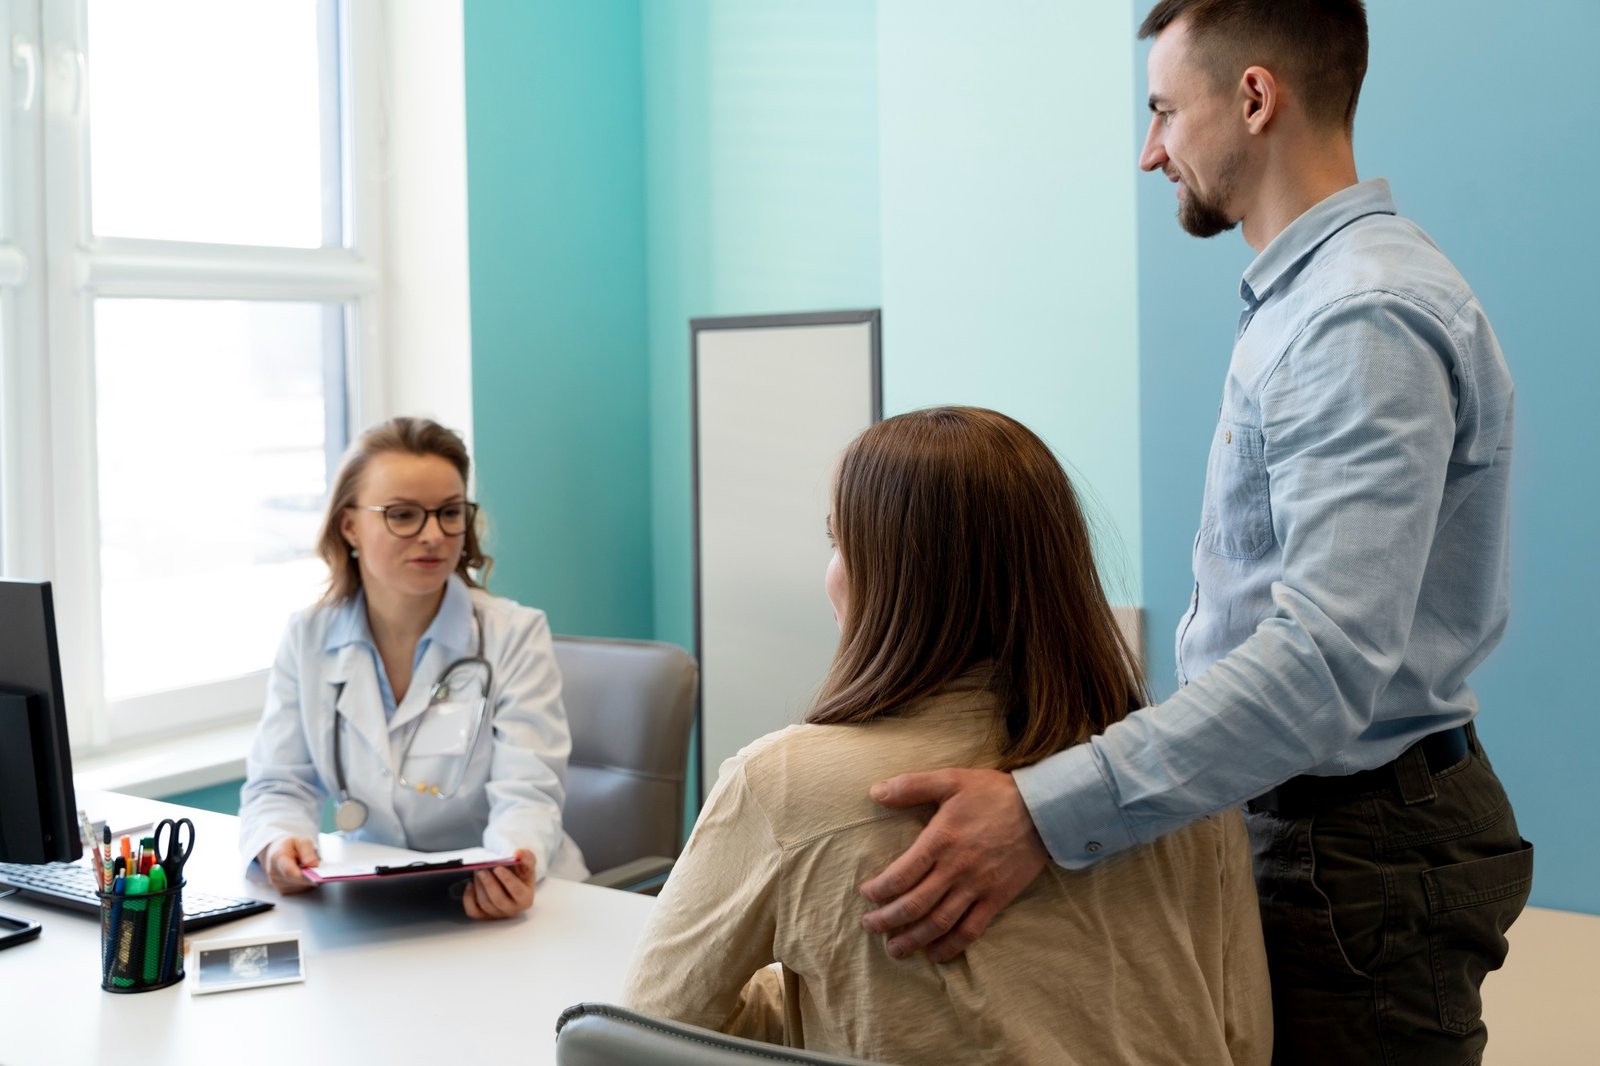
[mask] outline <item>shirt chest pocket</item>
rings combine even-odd
[[[1212,554],[1231,559],[1254,560],[1265,554],[1273,541],[1269,485],[1261,431],[1247,425],[1222,420],[1218,425],[1210,450],[1200,533],[1200,546]]]

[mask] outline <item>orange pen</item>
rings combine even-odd
[[[133,859],[129,837],[123,836],[120,843],[120,852],[126,867],[130,874],[137,872]]]

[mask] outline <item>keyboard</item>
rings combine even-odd
[[[37,865],[0,863],[0,887],[8,886],[18,889],[21,895],[35,901],[98,915],[101,907],[92,870],[84,863],[52,863]],[[183,891],[183,928],[187,933],[272,909],[275,904],[250,898],[221,896],[199,891],[189,884]]]

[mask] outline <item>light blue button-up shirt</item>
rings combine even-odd
[[[1339,191],[1299,217],[1254,260],[1240,284],[1244,308],[1212,440],[1200,524],[1193,551],[1194,595],[1177,632],[1180,691],[1112,726],[1103,735],[1015,773],[1016,782],[1055,861],[1080,867],[1250,798],[1298,774],[1343,775],[1385,764],[1423,736],[1472,720],[1478,705],[1465,679],[1498,642],[1506,625],[1512,381],[1480,303],[1447,259],[1415,224],[1397,217],[1386,181],[1373,180]]]

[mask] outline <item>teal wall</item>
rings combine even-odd
[[[1171,689],[1171,634],[1186,599],[1207,439],[1236,321],[1237,277],[1252,255],[1235,234],[1202,243],[1177,231],[1167,183],[1134,170],[1145,121],[1144,49],[1131,36],[1145,0],[1097,4],[731,0],[467,0],[466,47],[475,414],[481,495],[495,518],[498,590],[548,609],[557,630],[690,640],[691,621],[687,319],[697,316],[882,306],[887,410],[950,401],[989,403],[1032,423],[1073,467],[1102,524],[1102,565],[1115,590],[1146,606],[1153,679]],[[1373,63],[1358,122],[1361,172],[1391,177],[1402,209],[1427,227],[1477,288],[1500,334],[1520,390],[1512,630],[1478,677],[1483,732],[1539,853],[1536,902],[1600,913],[1600,841],[1583,816],[1586,759],[1600,747],[1600,707],[1577,669],[1594,628],[1583,609],[1600,599],[1600,510],[1571,478],[1600,457],[1600,430],[1587,407],[1600,392],[1598,346],[1580,320],[1600,229],[1566,177],[1597,172],[1594,121],[1582,108],[1588,45],[1600,38],[1600,7],[1587,0],[1550,0],[1535,7],[1417,0],[1372,4]]]
[[[244,782],[242,778],[220,784],[170,795],[159,797],[163,801],[225,814],[237,815],[240,805],[240,791]]]
[[[208,787],[159,797],[162,801],[230,815],[237,815],[240,809],[241,793],[244,780],[239,779]],[[333,803],[329,801],[323,805],[320,827],[322,832],[331,833],[335,831],[333,819]]]
[[[856,0],[819,0],[802,4],[732,0],[658,0],[643,5],[643,63],[647,197],[648,329],[655,625],[658,638],[692,645],[689,383],[689,320],[694,317],[876,307],[880,300],[874,5]]]
[[[1103,564],[1119,595],[1138,602],[1138,447],[1126,431],[1138,416],[1132,189],[1122,169],[1132,137],[1114,114],[1060,121],[1068,102],[1129,81],[1132,60],[1127,50],[1097,48],[1109,27],[1127,25],[1125,2],[1072,11],[1046,6],[996,10],[974,3],[836,2],[799,5],[726,0],[651,4],[643,8],[655,555],[655,614],[658,636],[687,643],[692,635],[687,320],[693,316],[882,307],[886,413],[941,402],[981,403],[1005,410],[1035,426],[1073,466],[1103,530]]]
[[[886,413],[944,402],[989,406],[1021,419],[1048,441],[1067,464],[1096,527],[1101,570],[1115,601],[1138,604],[1140,521],[1134,187],[1127,174],[1135,143],[1121,111],[1097,104],[1132,78],[1132,54],[1123,42],[1130,14],[1128,0],[1083,4],[941,2],[886,0],[879,4],[880,145]]]
[[[644,242],[645,202],[639,3],[620,0],[470,0],[464,7],[474,424],[479,497],[490,520],[494,591],[545,609],[558,633],[643,637],[655,632],[651,589],[650,386],[648,373]]]
[[[1119,600],[1139,600],[1137,393],[1132,187],[1123,171],[1133,137],[1115,115],[1090,110],[1064,121],[1074,102],[1130,80],[1132,55],[1102,44],[1128,22],[1127,0],[1076,10],[1039,4],[993,11],[974,3],[700,0],[574,5],[468,0],[466,30],[475,421],[482,497],[496,523],[497,590],[548,609],[558,631],[654,636],[688,645],[692,632],[688,319],[701,316],[883,307],[887,411],[943,402],[987,403],[1028,421],[1070,462],[1101,533],[1102,565]],[[580,464],[546,461],[577,453]]]
[[[1513,799],[1523,831],[1537,845],[1534,903],[1600,914],[1600,833],[1593,828],[1593,754],[1600,750],[1600,705],[1584,664],[1592,653],[1594,604],[1600,601],[1600,508],[1593,497],[1600,428],[1592,407],[1600,392],[1600,352],[1589,318],[1600,224],[1580,184],[1600,169],[1596,120],[1579,104],[1592,94],[1592,47],[1600,38],[1600,6],[1589,0],[1551,0],[1535,5],[1411,0],[1369,5],[1372,40],[1370,71],[1357,118],[1357,159],[1362,175],[1389,177],[1401,210],[1425,227],[1471,282],[1492,319],[1517,384],[1517,439],[1514,478],[1512,617],[1504,643],[1472,679],[1483,708],[1479,730]],[[1198,242],[1176,229],[1169,184],[1156,177],[1140,176],[1139,206],[1144,542],[1143,564],[1158,663],[1152,674],[1170,690],[1173,665],[1170,636],[1190,590],[1189,549],[1198,516],[1206,448],[1238,310],[1237,279],[1252,255],[1236,234]],[[1132,94],[1138,129],[1145,124],[1144,46]]]

